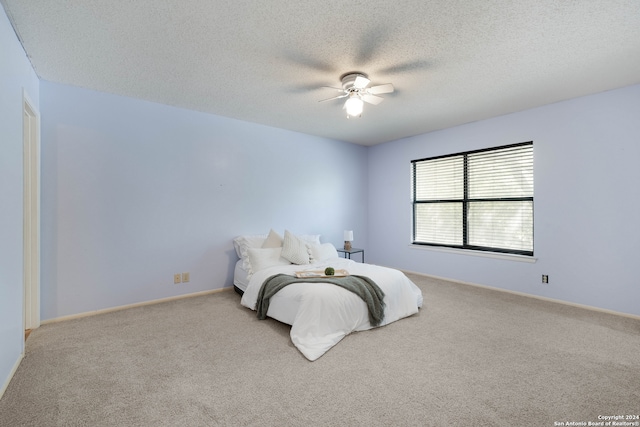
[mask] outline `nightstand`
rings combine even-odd
[[[364,263],[364,249],[358,248],[353,248],[349,250],[342,248],[337,248],[337,252],[340,253],[344,254],[344,258],[352,259],[351,258],[352,254],[355,254],[360,253],[361,255],[361,262]]]

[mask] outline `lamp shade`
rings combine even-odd
[[[345,230],[344,233],[344,241],[353,241],[353,231],[351,230]]]

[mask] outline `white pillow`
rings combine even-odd
[[[297,237],[308,243],[313,244],[320,244],[320,236],[319,234],[317,235],[299,235],[295,236]]]
[[[281,257],[282,248],[248,248],[248,256],[250,263],[250,270],[248,270],[249,275],[266,268],[277,265],[290,265],[289,261]]]
[[[333,244],[329,243],[322,244],[311,244],[310,246],[312,262],[321,262],[333,259],[339,258],[338,252]]]
[[[247,250],[250,248],[260,248],[268,236],[265,234],[263,235],[254,235],[240,236],[236,237],[233,241],[234,247],[238,256],[242,261],[242,266],[246,271],[250,271],[250,263]]]
[[[287,230],[285,230],[282,252],[282,257],[292,262],[290,263],[301,265],[310,263],[310,253],[309,244],[296,236]]]
[[[252,235],[238,236],[233,240],[233,244],[237,254],[239,258],[246,256],[246,248],[251,247],[261,247],[267,237],[267,233],[262,235]]]
[[[283,245],[283,238],[276,232],[272,229],[271,229],[266,239],[263,243],[261,247],[264,248],[281,248]]]

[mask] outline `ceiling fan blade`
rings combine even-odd
[[[321,88],[331,89],[336,90],[342,92],[344,92],[344,89],[343,88],[339,88],[327,86],[321,86]]]
[[[354,82],[354,87],[358,89],[362,89],[366,87],[370,82],[370,80],[369,79],[359,75],[360,76],[357,76]]]
[[[343,98],[348,96],[348,94],[344,94],[342,95],[325,99],[324,99],[317,102],[321,102],[333,100]]]
[[[361,99],[365,102],[375,105],[377,105],[382,102],[384,98],[374,95],[370,94],[363,94],[362,96],[361,94]]]
[[[394,86],[390,83],[386,83],[388,84],[385,84],[374,86],[368,89],[367,90],[368,93],[376,95],[377,94],[387,93],[391,93],[394,92]]]

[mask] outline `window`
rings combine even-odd
[[[412,161],[413,187],[413,244],[519,254],[533,256],[533,142],[527,142],[507,146]]]

